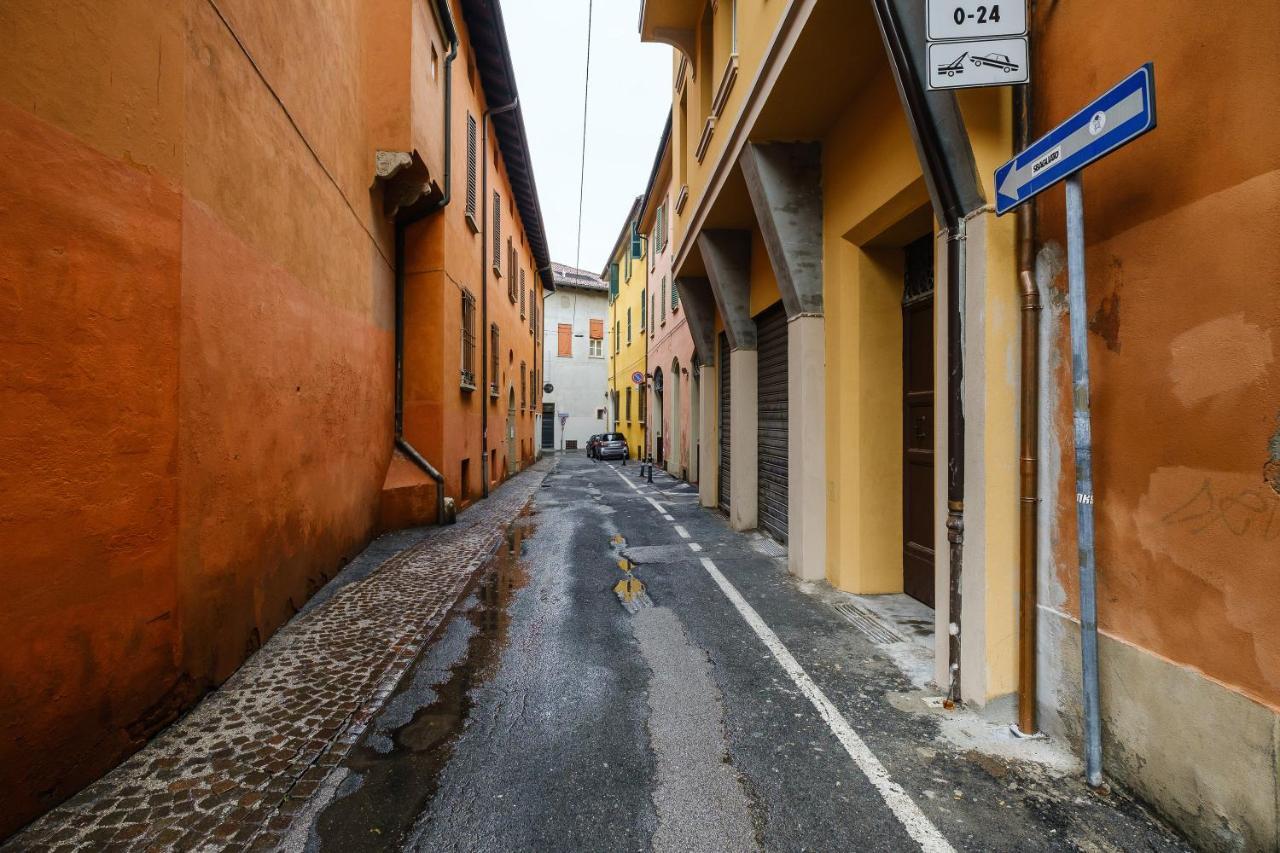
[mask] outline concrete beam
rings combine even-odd
[[[740,165],[788,317],[823,313],[823,216],[821,146],[817,143],[749,143],[741,154]]]
[[[675,283],[678,288],[681,308],[685,311],[686,321],[693,341],[696,365],[714,365],[714,324],[716,308],[715,301],[709,281],[705,278],[678,278]]]
[[[750,312],[750,277],[751,235],[746,230],[704,230],[697,238],[698,247],[703,258],[717,307],[724,322],[731,349],[755,351],[757,347],[756,328]],[[752,394],[751,405],[755,407],[755,400]]]

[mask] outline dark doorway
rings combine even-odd
[[[542,447],[545,449],[552,449],[555,445],[555,403],[543,403],[542,426]]]
[[[934,440],[933,263],[933,236],[925,236],[905,248],[903,314],[903,408],[904,442],[903,503],[903,586],[906,593],[930,607],[934,606]]]
[[[657,467],[664,467],[665,462],[664,451],[664,420],[665,416],[664,397],[664,377],[661,368],[656,368],[653,375],[653,410],[650,414],[651,430],[653,437],[653,453]]]

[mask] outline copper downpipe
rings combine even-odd
[[[1038,455],[1039,433],[1039,326],[1041,302],[1034,276],[1034,227],[1035,203],[1033,199],[1016,210],[1018,277],[1021,311],[1020,476],[1019,528],[1020,532],[1019,574],[1020,578],[1018,730],[1024,736],[1038,733],[1037,710],[1037,661]],[[1023,150],[1030,142],[1030,96],[1029,85],[1015,88],[1013,98],[1015,137],[1015,150]]]

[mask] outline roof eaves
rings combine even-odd
[[[555,290],[544,220],[542,215],[513,64],[499,0],[461,0],[463,15],[467,23],[487,104],[491,106],[517,102],[514,110],[492,116],[499,144],[538,271],[545,290]]]

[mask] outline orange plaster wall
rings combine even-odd
[[[1226,17],[1160,4],[1089,2],[1043,7],[1036,24],[1036,133],[1044,132],[1146,60],[1155,63],[1159,128],[1088,170],[1085,180],[1100,619],[1103,631],[1205,674],[1273,707],[1280,707],[1280,379],[1280,242],[1280,147],[1274,142],[1280,118],[1280,60],[1272,35],[1280,30],[1280,5],[1252,0]],[[1056,332],[1056,433],[1062,451],[1054,549],[1060,607],[1075,614],[1078,597],[1069,350],[1064,323]],[[1037,239],[1042,246],[1065,240],[1061,188],[1044,193]],[[1065,297],[1065,270],[1059,270],[1047,298],[1059,305]],[[1210,68],[1202,62],[1205,44],[1231,45]],[[1142,39],[1114,38],[1121,33],[1143,33]]]
[[[285,5],[218,0],[225,24],[207,1],[162,10],[142,0],[49,4],[12,0],[0,8],[0,219],[0,533],[0,619],[10,638],[0,656],[0,838],[109,769],[230,673],[369,539],[390,454],[392,423],[392,242],[377,193],[370,193],[374,140],[365,129],[361,6],[353,0],[328,0],[324,15]],[[67,63],[66,56],[88,52],[94,62]]]
[[[7,637],[0,654],[0,836],[64,798],[134,748],[156,724],[173,715],[163,696],[177,683],[181,647],[176,566],[178,542],[178,334],[181,198],[171,182],[105,155],[2,98],[0,102],[0,330],[0,583],[0,621]]]

